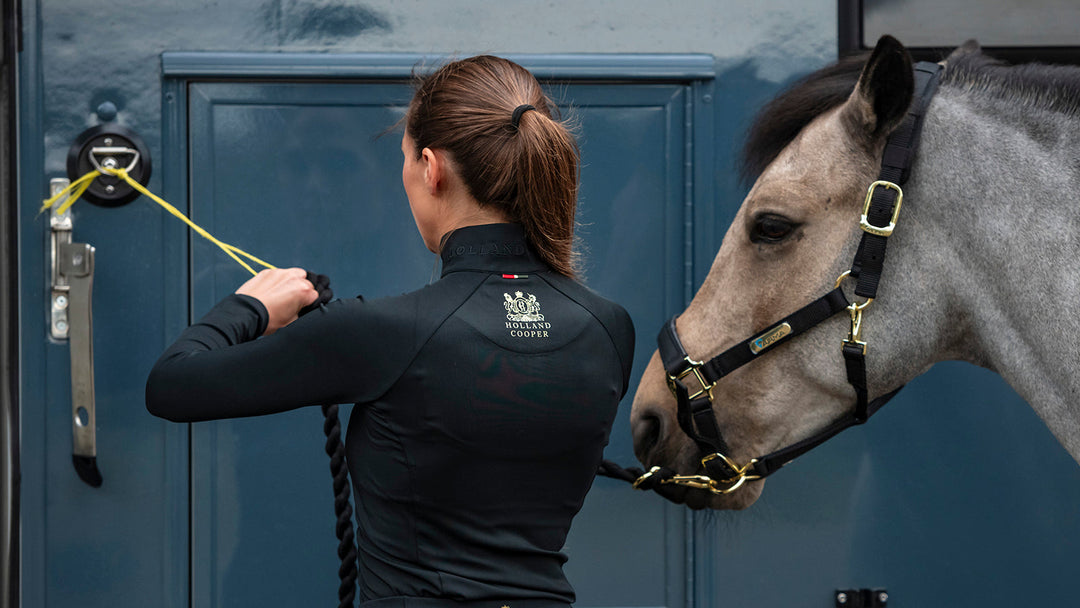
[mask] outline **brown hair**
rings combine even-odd
[[[544,93],[534,76],[520,65],[498,57],[482,55],[448,63],[421,80],[404,118],[406,131],[415,144],[417,156],[425,148],[441,149],[449,153],[469,193],[482,205],[494,205],[523,226],[528,241],[546,263],[562,275],[575,276],[577,256],[573,248],[578,181],[578,148],[568,126],[556,118],[554,104]],[[536,109],[522,113],[517,128],[511,123],[514,110],[525,103]]]

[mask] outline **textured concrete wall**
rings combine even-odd
[[[946,4],[936,0],[864,0],[864,43],[871,47],[882,34],[892,34],[905,44],[911,46],[944,47],[958,46],[968,38],[976,38],[983,46],[1080,46],[1080,3],[1075,0],[949,0]]]
[[[836,0],[693,0],[512,1],[376,0],[349,2],[342,0],[230,0],[226,1],[42,0],[36,25],[40,27],[47,172],[62,172],[67,147],[77,133],[99,121],[93,112],[102,101],[111,101],[120,109],[119,120],[138,130],[155,151],[159,140],[160,93],[159,54],[166,50],[231,51],[396,52],[445,53],[463,56],[482,52],[501,53],[706,53],[716,56],[721,73],[729,66],[765,85],[778,83],[824,64],[836,56]],[[33,28],[35,4],[27,2]]]

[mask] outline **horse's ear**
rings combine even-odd
[[[902,44],[893,37],[886,35],[881,37],[864,67],[857,84],[842,110],[845,121],[856,138],[872,143],[882,140],[896,128],[904,118],[913,96],[914,82],[910,56]]]
[[[981,45],[974,39],[969,39],[950,53],[945,60],[946,63],[952,62],[960,58],[968,55],[981,53]]]

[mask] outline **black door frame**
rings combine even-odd
[[[991,56],[1014,64],[1019,63],[1033,62],[1080,65],[1080,47],[1070,46],[983,46],[983,52]],[[863,0],[838,0],[838,54],[841,57],[868,49],[863,44]],[[946,57],[955,47],[906,47],[916,61],[939,61]],[[964,41],[957,41],[958,45]]]
[[[7,447],[0,452],[0,608],[16,608],[19,604],[19,528],[19,493],[18,352],[19,338],[18,305],[17,174],[17,58],[21,48],[21,13],[19,0],[2,0],[3,27],[0,33],[0,151],[0,290],[3,294],[0,298],[0,444]]]

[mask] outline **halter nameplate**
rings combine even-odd
[[[782,323],[774,327],[757,337],[751,340],[749,348],[753,354],[757,355],[783,338],[791,334],[792,329],[789,323]]]

